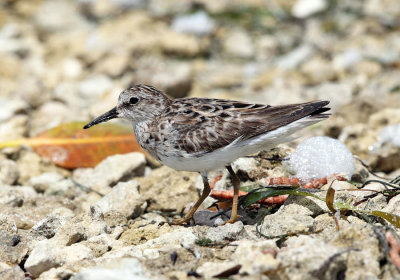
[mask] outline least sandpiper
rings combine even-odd
[[[156,88],[146,85],[136,85],[125,90],[120,94],[117,106],[86,125],[85,129],[102,122],[115,118],[123,118],[131,121],[136,138],[140,145],[151,155],[162,163],[177,170],[194,171],[201,173],[204,185],[204,189],[201,196],[184,218],[176,220],[171,224],[188,223],[196,211],[210,192],[210,188],[207,176],[208,172],[215,169],[226,167],[230,175],[234,189],[234,196],[230,220],[226,222],[233,223],[238,218],[237,209],[239,187],[240,181],[230,165],[237,158],[253,154],[261,150],[270,149],[281,143],[293,140],[292,134],[298,130],[327,118],[329,114],[323,114],[330,109],[325,107],[330,101],[316,101],[304,103],[279,106],[261,105],[229,100],[201,98],[182,98],[173,100]]]

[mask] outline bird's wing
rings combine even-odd
[[[175,134],[174,141],[174,148],[183,150],[194,156],[198,156],[226,146],[235,141],[243,141],[276,129],[307,116],[312,116],[316,118],[326,118],[327,114],[320,114],[330,109],[324,107],[330,102],[326,101],[318,101],[306,103],[280,106],[272,106],[260,104],[252,104],[229,100],[213,99],[189,98],[191,99],[178,99],[172,102],[170,107],[165,111],[160,120],[162,122],[167,120],[170,133]]]

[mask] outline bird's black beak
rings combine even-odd
[[[93,126],[102,122],[106,122],[107,121],[118,117],[118,114],[117,109],[115,106],[114,108],[107,112],[101,115],[89,123],[82,128],[87,129]]]

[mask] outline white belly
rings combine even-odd
[[[177,170],[188,171],[207,172],[216,169],[222,168],[229,164],[238,158],[250,155],[262,150],[268,150],[282,143],[292,140],[294,137],[290,135],[300,129],[320,121],[320,120],[305,118],[285,126],[258,136],[249,140],[240,141],[240,138],[230,144],[229,145],[198,157],[193,156],[183,157],[166,156],[159,154],[160,161],[166,165]]]

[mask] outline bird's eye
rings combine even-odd
[[[139,99],[136,97],[131,97],[129,100],[129,104],[134,105],[137,103],[138,103]]]

